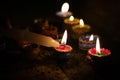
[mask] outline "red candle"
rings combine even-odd
[[[111,54],[110,50],[104,48],[100,48],[100,53],[97,52],[96,48],[92,48],[88,50],[88,53],[93,56],[104,57],[102,56],[107,56]]]
[[[110,50],[104,48],[100,48],[99,38],[97,38],[96,43],[96,48],[92,48],[88,50],[88,53],[93,56],[101,57],[110,55],[111,54]]]
[[[56,46],[55,50],[61,52],[70,52],[72,49],[72,47],[68,45],[61,45],[57,47]]]
[[[57,47],[55,47],[55,50],[59,52],[70,52],[72,49],[72,47],[68,45],[66,45],[67,39],[67,30],[65,30],[64,34],[61,41],[61,45],[60,45]]]

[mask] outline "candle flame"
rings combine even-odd
[[[93,35],[92,33],[91,36],[90,35],[89,41],[93,41],[94,36]]]
[[[65,2],[66,3],[63,3],[61,10],[64,14],[65,13],[68,12],[69,8],[69,3]]]
[[[62,38],[61,43],[62,45],[66,45],[67,39],[67,30],[65,30]]]
[[[99,54],[100,52],[100,45],[99,38],[97,38],[96,43],[96,50]]]
[[[73,21],[74,19],[73,15],[72,17],[71,15],[69,18],[70,21]]]
[[[83,19],[80,19],[79,23],[81,27],[84,27],[84,23]]]

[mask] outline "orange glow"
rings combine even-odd
[[[62,45],[66,45],[67,41],[67,30],[65,30],[62,38],[61,43]]]
[[[61,12],[65,13],[68,12],[69,8],[69,4],[66,2],[64,3],[63,4],[61,10]]]
[[[96,43],[96,50],[99,54],[100,52],[100,45],[99,38],[97,38]]]

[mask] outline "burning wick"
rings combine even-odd
[[[70,52],[72,49],[72,47],[68,45],[66,45],[67,41],[67,30],[65,30],[65,31],[62,38],[61,43],[61,45],[57,47],[55,47],[55,50],[61,52]]]

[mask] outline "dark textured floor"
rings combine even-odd
[[[95,68],[96,72],[97,70],[96,74],[97,75],[95,79],[98,80],[109,80],[107,79],[114,80],[120,77],[116,74],[118,72],[120,61],[119,57],[120,55],[119,51],[120,39],[120,33],[119,29],[120,23],[119,25],[120,11],[120,1],[118,0],[79,0],[75,1],[71,0],[67,0],[69,2],[70,6],[70,11],[72,11],[75,17],[82,18],[83,18],[85,23],[90,25],[92,29],[92,31],[91,32],[96,34],[100,35],[100,36],[102,40],[102,46],[111,50],[110,64],[104,64],[105,70],[104,69],[102,65],[102,68],[101,68],[97,66],[97,69]],[[20,27],[31,26],[33,22],[34,19],[39,18],[43,18],[51,20],[51,22],[57,23],[56,12],[60,10],[61,6],[66,0],[49,1],[46,0],[42,1],[24,1],[19,0],[15,1],[10,1],[2,2],[0,3],[0,7],[1,11],[0,12],[1,21],[0,24],[6,26],[6,22],[4,25],[4,22],[7,18],[8,19],[10,20],[13,27],[19,26]],[[37,76],[36,75],[40,75],[38,73],[35,75],[29,75],[31,74],[26,75],[27,77],[28,75],[36,77],[36,80],[40,78]],[[0,76],[2,78],[4,77],[5,79],[5,75],[6,71],[2,71],[3,72],[3,76]],[[37,66],[37,62],[36,64],[35,67],[43,68],[44,65],[41,65],[41,67]],[[28,72],[21,72],[21,74],[24,73],[23,76],[25,76],[25,74],[25,73],[29,73],[29,70],[28,68]],[[5,69],[4,66],[1,65],[1,70],[2,70],[3,67],[3,70]],[[70,74],[68,74],[68,76],[67,77],[71,80],[75,78],[70,79]],[[10,65],[8,69],[10,70],[13,65]],[[70,73],[66,70],[65,74]],[[6,60],[8,58],[5,58],[5,63],[7,63]],[[62,26],[57,24],[59,28],[60,27]],[[46,78],[42,80],[48,80],[47,78]],[[31,80],[34,80],[32,78],[31,76]],[[21,64],[23,67],[24,62],[23,64]],[[48,76],[50,75],[46,75],[44,76]],[[16,60],[19,59],[18,57]],[[2,58],[1,61],[2,59],[4,63],[4,61]],[[10,63],[12,61],[11,59]],[[6,64],[7,66],[9,65],[7,64]],[[21,77],[19,76],[18,76],[19,78]],[[26,78],[28,77],[23,78],[26,79]],[[83,80],[85,80],[84,77]],[[65,67],[63,70],[64,71]],[[86,79],[88,80],[87,77]],[[56,80],[58,79],[53,79]],[[14,58],[12,59],[14,60]],[[14,61],[13,62],[14,65]],[[25,67],[27,68],[27,66]],[[17,68],[19,68],[18,66]],[[31,70],[30,72],[32,72]],[[0,74],[2,74],[1,72]],[[74,79],[76,80],[76,78]],[[52,79],[48,79],[50,80]],[[67,80],[66,78],[65,80]],[[19,55],[19,52],[18,53]],[[13,54],[14,56],[14,53]]]

